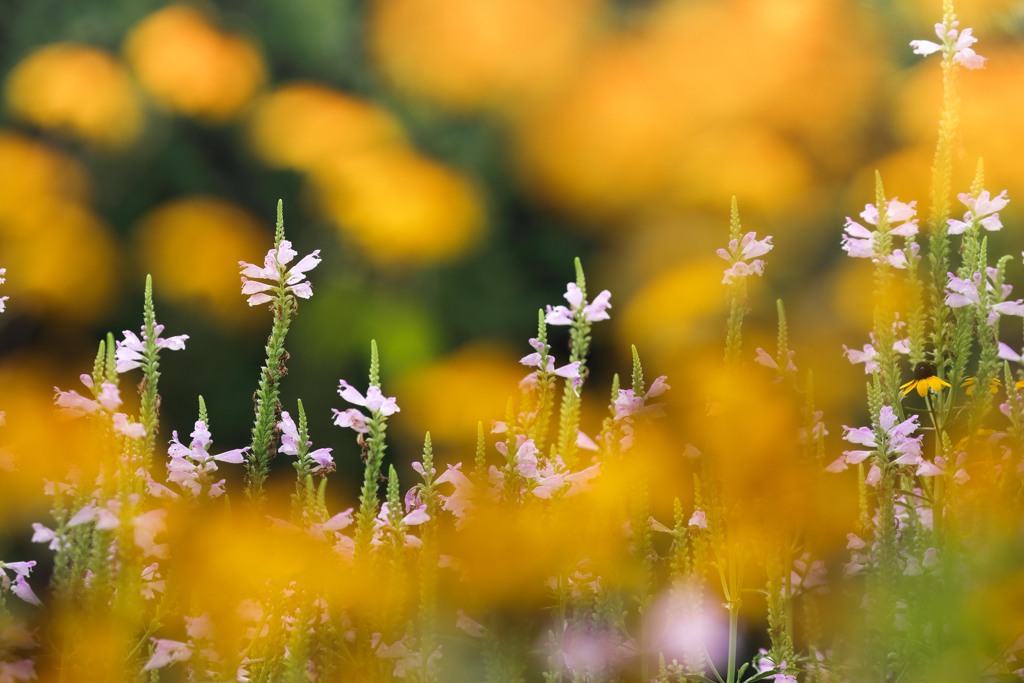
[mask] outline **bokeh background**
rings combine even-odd
[[[339,377],[363,388],[371,337],[380,345],[386,394],[396,395],[403,412],[392,422],[398,460],[411,460],[427,428],[443,457],[469,458],[478,422],[502,417],[542,305],[559,303],[576,255],[582,257],[592,291],[612,289],[612,321],[596,328],[593,393],[603,395],[612,372],[628,372],[630,342],[638,346],[650,376],[665,374],[682,395],[705,360],[722,356],[726,300],[715,250],[727,241],[729,197],[737,196],[745,229],[776,236],[765,278],[752,284],[746,352],[775,338],[775,298],[785,300],[798,367],[815,371],[817,402],[830,424],[858,424],[864,374],[844,361],[841,346],[867,342],[869,267],[844,259],[838,247],[843,221],[873,199],[873,173],[880,169],[889,194],[925,204],[940,92],[938,60],[912,56],[908,40],[931,37],[942,8],[939,0],[660,0],[349,0],[164,3],[138,0],[3,0],[0,4],[0,264],[8,269],[9,310],[0,320],[0,389],[5,410],[23,413],[18,438],[47,440],[40,452],[75,459],[74,437],[31,432],[57,385],[73,388],[105,332],[139,328],[144,274],[154,277],[158,318],[171,334],[189,333],[188,350],[163,356],[164,429],[190,432],[198,394],[205,396],[218,448],[245,445],[269,317],[265,307],[249,309],[240,293],[237,261],[260,261],[272,242],[275,202],[283,198],[288,236],[302,254],[318,247],[324,259],[289,337],[291,358],[282,393],[286,410],[304,398],[315,444],[333,446],[342,472],[360,466],[350,435],[329,425]],[[1004,223],[1018,226],[1024,187],[1019,158],[1024,145],[1024,4],[1007,0],[960,0],[962,26],[973,26],[988,68],[965,74],[956,188],[965,191],[982,155],[990,188],[1011,193]],[[27,489],[3,522],[18,529],[47,502]],[[993,238],[993,250],[1020,249],[1012,227]],[[32,476],[52,471],[43,454]]]

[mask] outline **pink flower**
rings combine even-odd
[[[116,364],[115,368],[118,373],[123,373],[142,366],[145,362],[145,348],[146,332],[144,327],[141,333],[141,338],[128,330],[123,331],[124,339],[117,341],[115,354]],[[156,341],[156,348],[175,351],[184,349],[188,335],[179,335],[167,338],[159,338],[165,326],[159,324],[155,325]]]
[[[896,249],[889,253],[882,253],[879,249],[879,240],[878,227],[881,217],[877,207],[872,204],[867,204],[859,216],[871,227],[871,229],[847,216],[842,239],[842,249],[850,256],[856,258],[869,258],[876,262],[888,262],[892,267],[902,269],[908,266],[908,255],[903,249]],[[918,233],[918,221],[916,217],[916,202],[903,203],[894,198],[886,204],[885,217],[888,228],[885,234],[902,236],[909,239]],[[909,245],[910,258],[918,258],[919,246],[912,241]]]
[[[965,212],[963,220],[951,219],[947,221],[949,234],[961,234],[967,231],[971,226],[976,224],[988,231],[996,231],[1001,230],[1003,226],[998,212],[1004,209],[1010,200],[1006,197],[1008,191],[1004,190],[993,199],[986,189],[974,197],[966,193],[959,193],[958,198],[969,210]]]
[[[456,627],[474,638],[483,638],[487,630],[483,625],[469,617],[460,609],[457,613]]]
[[[353,387],[344,380],[340,380],[338,392],[341,397],[348,402],[358,406],[363,406],[372,413],[379,413],[384,417],[390,416],[400,411],[394,397],[384,397],[379,387],[374,385],[369,386],[365,397]]]
[[[706,515],[705,511],[697,508],[691,516],[688,522],[688,526],[706,530],[708,527]]]
[[[34,543],[47,543],[50,550],[56,551],[61,548],[61,539],[54,530],[39,523],[32,523],[33,533],[31,540]]]
[[[975,52],[971,46],[978,41],[972,34],[972,28],[966,28],[962,32],[958,31],[959,22],[953,21],[948,28],[944,23],[935,23],[935,32],[941,43],[925,40],[916,40],[910,41],[914,54],[925,56],[941,51],[946,55],[951,55],[954,62],[960,64],[969,69],[983,69],[986,59]]]
[[[827,466],[826,471],[834,473],[845,471],[848,465],[861,463],[874,453],[898,456],[892,461],[897,464],[917,465],[921,459],[921,446],[922,434],[915,437],[910,436],[918,427],[918,416],[914,415],[902,422],[897,423],[898,419],[891,406],[883,406],[879,415],[879,425],[885,436],[882,444],[878,443],[875,433],[871,427],[853,428],[843,425],[846,432],[843,438],[852,444],[867,446],[869,450],[849,450]]]
[[[983,278],[982,273],[974,273],[970,279],[962,279],[948,272],[945,303],[952,308],[971,306],[982,307],[980,288],[984,287],[987,297],[987,323],[992,326],[1001,315],[1009,315],[1024,317],[1024,299],[1009,301],[1004,300],[1012,291],[1012,287],[1004,283],[997,292],[995,285],[999,273],[994,267],[986,270],[987,278]]]
[[[763,348],[759,347],[756,350],[755,362],[771,369],[779,370],[780,368],[774,357],[770,356]],[[795,356],[795,351],[789,349],[788,354],[788,361],[785,372],[790,373],[796,373],[797,369],[793,360]]]
[[[660,396],[671,388],[667,383],[667,375],[656,378],[647,392],[643,397],[637,397],[632,389],[620,390],[618,396],[614,401],[615,419],[619,420],[637,415],[647,414],[658,411],[659,406],[647,406],[646,402],[651,399]]]
[[[851,364],[865,363],[865,374],[871,374],[879,369],[877,360],[878,356],[877,352],[872,344],[865,344],[861,350],[848,348],[844,343],[843,347],[844,353]]]
[[[359,411],[354,409],[349,409],[342,411],[335,409],[331,409],[335,417],[333,423],[337,426],[344,428],[349,428],[359,433],[363,434],[368,433],[369,429],[366,416]]]
[[[610,299],[611,293],[607,290],[603,290],[589,304],[585,301],[583,293],[576,283],[569,282],[564,297],[570,305],[568,308],[562,305],[546,307],[545,322],[550,325],[572,325],[577,317],[587,322],[594,322],[611,319],[607,310],[611,308]]]
[[[67,521],[67,526],[74,527],[83,524],[95,522],[98,530],[111,530],[117,528],[120,523],[119,515],[122,507],[120,501],[110,499],[104,506],[100,506],[93,502],[86,504],[74,515]]]
[[[454,488],[453,492],[449,494],[438,493],[442,504],[442,508],[450,512],[459,520],[464,519],[467,513],[473,509],[474,505],[473,500],[475,494],[473,482],[461,471],[462,462],[454,465],[448,465],[447,470],[435,480],[435,484],[451,483]]]
[[[153,654],[142,669],[145,671],[162,668],[177,662],[186,661],[190,659],[193,653],[189,644],[172,640],[151,638],[154,645]]]
[[[0,297],[0,313],[5,312],[6,302],[9,298],[8,296]],[[0,268],[0,284],[4,284],[6,281],[6,268]]]
[[[756,232],[748,232],[738,242],[735,238],[729,241],[728,249],[717,249],[716,254],[731,264],[724,272],[722,284],[728,284],[751,275],[763,275],[764,261],[758,258],[766,254],[773,249],[772,236],[767,236],[761,240],[757,239]]]
[[[153,600],[159,594],[163,593],[166,588],[166,581],[161,579],[158,563],[153,563],[142,569],[141,578],[143,583],[139,590],[145,600]]]
[[[6,562],[0,561],[0,588],[10,591],[17,597],[26,602],[38,606],[42,603],[27,583],[27,579],[35,565],[36,561]],[[7,569],[14,573],[14,579],[13,583],[8,575]]]
[[[212,436],[205,422],[196,420],[191,435],[192,439],[188,448],[180,442],[177,431],[173,431],[168,453],[170,460],[167,464],[168,475],[167,480],[176,484],[193,496],[198,496],[204,493],[213,499],[223,494],[223,482],[210,483],[210,475],[218,470],[216,463],[242,464],[249,447],[235,449],[212,455],[208,452],[212,442]]]
[[[583,380],[580,374],[581,361],[573,362],[557,368],[555,366],[555,360],[553,356],[547,354],[544,372],[571,380],[573,389],[578,393]],[[535,367],[539,369],[526,377],[523,381],[536,381],[536,372],[541,371],[541,364],[548,347],[535,338],[530,338],[529,343],[536,351],[523,357],[520,361],[521,364],[531,367]]]
[[[294,421],[287,411],[283,411],[278,427],[282,434],[282,440],[279,453],[295,456],[299,456],[299,433]],[[314,474],[325,473],[335,470],[335,464],[331,455],[332,448],[320,448],[306,454],[307,458],[311,459],[316,465],[309,471]],[[313,444],[308,440],[305,445],[307,447]]]
[[[143,551],[143,556],[164,559],[168,556],[169,549],[166,544],[156,544],[155,539],[156,535],[166,530],[167,509],[156,509],[137,516],[133,521],[133,538],[136,546]]]
[[[248,305],[253,306],[271,302],[274,297],[268,292],[285,290],[297,297],[307,299],[312,296],[311,282],[303,281],[307,272],[318,266],[321,261],[318,250],[314,250],[289,269],[285,268],[298,254],[293,250],[290,241],[282,240],[278,248],[269,250],[266,255],[263,267],[240,261],[242,288],[242,294],[248,296]],[[273,284],[260,282],[256,280],[270,280]]]
[[[54,386],[56,392],[55,401],[56,405],[62,409],[62,414],[71,417],[78,417],[100,411],[112,412],[122,405],[118,387],[114,384],[106,382],[102,383],[97,393],[92,376],[83,373],[79,378],[81,382],[96,398],[90,400],[73,390],[65,392]]]
[[[128,416],[123,413],[116,413],[112,417],[113,427],[115,431],[133,439],[140,439],[145,437],[145,427],[140,423],[130,422]]]
[[[12,683],[15,681],[27,681],[36,680],[36,673],[34,667],[34,661],[30,659],[23,659],[10,662],[0,661],[0,683]]]

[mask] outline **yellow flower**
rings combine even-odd
[[[370,4],[369,39],[375,63],[396,86],[407,92],[424,97],[454,109],[471,110],[493,106],[520,107],[541,97],[569,76],[591,38],[603,4],[594,0],[447,0],[443,4],[431,0],[378,0]]]
[[[910,391],[916,389],[921,398],[925,396],[930,392],[938,392],[944,387],[950,387],[950,384],[936,375],[935,367],[928,363],[920,362],[915,366],[914,379],[901,386],[902,396],[906,396]]]
[[[229,120],[235,116],[249,103],[266,79],[265,67],[261,55],[253,44],[244,37],[223,32],[213,25],[202,12],[186,5],[172,5],[156,12],[145,19],[133,29],[125,44],[124,53],[143,86],[161,105],[186,115],[217,122]]]
[[[430,264],[458,258],[480,239],[484,226],[484,213],[482,203],[471,183],[445,166],[404,148],[393,147],[351,156],[335,156],[318,165],[310,177],[323,209],[345,235],[360,246],[370,259],[380,264]]]
[[[35,310],[45,315],[58,315],[74,321],[92,322],[108,311],[115,302],[119,260],[118,247],[110,227],[87,207],[71,202],[52,198],[37,205],[34,210],[2,225],[4,264],[8,269],[7,292],[25,309]]]
[[[74,158],[27,136],[8,131],[0,130],[0,235],[6,236],[27,225],[27,217],[39,212],[41,206],[53,201],[67,201],[83,205],[90,196],[90,182],[85,168]]]
[[[157,294],[191,309],[198,308],[216,322],[231,324],[251,318],[240,294],[238,275],[238,259],[259,254],[269,236],[269,230],[254,216],[239,206],[215,197],[205,196],[193,196],[176,199],[158,206],[143,217],[136,229],[142,267],[153,276]]]
[[[974,390],[974,386],[976,382],[976,378],[972,377],[968,377],[962,382],[960,386],[965,389],[966,395],[972,395]],[[1001,386],[1001,381],[997,378],[990,378],[989,383],[990,393],[997,394]]]
[[[126,69],[108,53],[90,46],[68,43],[47,45],[32,53],[14,67],[6,83],[5,94],[7,104],[14,116],[39,126],[64,132],[102,147],[115,148],[123,147],[135,140],[139,133],[142,121],[140,107],[135,97]]]
[[[280,87],[258,101],[250,119],[249,140],[256,153],[269,165],[308,171],[316,164],[335,155],[345,156],[381,147],[405,143],[405,137],[400,124],[390,113],[372,103],[312,82],[295,82]]]

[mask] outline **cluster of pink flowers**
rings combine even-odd
[[[615,416],[617,420],[644,415],[659,415],[663,413],[663,407],[659,404],[648,404],[651,399],[661,396],[671,388],[667,383],[667,376],[659,376],[652,383],[646,393],[642,396],[637,396],[633,389],[619,390],[618,395],[614,401]]]
[[[739,239],[731,239],[727,249],[717,249],[716,254],[731,264],[724,272],[722,284],[729,284],[752,275],[763,276],[765,262],[760,257],[771,251],[773,247],[771,235],[758,241],[756,232],[748,232]]]
[[[569,308],[562,305],[553,306],[547,305],[545,320],[547,324],[559,326],[572,325],[578,318],[588,322],[596,322],[610,319],[608,311],[611,307],[610,301],[611,293],[607,290],[603,290],[589,303],[585,300],[583,292],[575,282],[569,282],[564,297],[569,304]]]
[[[845,471],[849,465],[859,464],[875,453],[882,457],[895,456],[893,463],[903,465],[918,465],[921,461],[921,442],[923,435],[911,436],[918,428],[918,415],[913,415],[900,423],[891,406],[883,406],[879,415],[879,427],[883,435],[881,443],[871,427],[854,428],[843,425],[845,432],[843,438],[850,443],[868,447],[868,449],[848,450],[826,467],[827,471],[835,473]],[[881,479],[881,471],[877,464],[872,464],[866,481],[873,486]]]
[[[1012,286],[1004,283],[996,290],[998,274],[997,268],[986,268],[987,279],[980,273],[974,273],[970,279],[962,279],[949,272],[945,302],[949,307],[958,308],[969,306],[983,307],[981,292],[983,287],[987,297],[987,323],[992,326],[1001,314],[1024,317],[1024,299],[1005,301],[1012,291]]]
[[[129,438],[138,439],[145,437],[145,430],[142,424],[131,422],[127,414],[116,411],[122,404],[118,387],[114,383],[103,382],[97,391],[93,378],[87,374],[82,374],[79,381],[92,392],[95,398],[90,400],[73,390],[63,391],[55,387],[55,403],[67,417],[79,417],[96,414],[103,415],[110,418],[114,431]]]
[[[871,374],[878,369],[878,359],[877,342],[873,333],[869,333],[869,343],[864,345],[861,349],[850,348],[843,344],[843,351],[849,362],[855,365],[863,362],[865,374]],[[911,349],[909,336],[899,336],[906,334],[906,323],[898,318],[893,324],[893,334],[898,337],[893,343],[892,349],[902,355],[908,355]]]
[[[37,606],[41,604],[40,600],[34,593],[27,580],[36,564],[36,561],[6,562],[0,561],[0,590],[9,591],[21,600]],[[14,576],[13,582],[8,572],[12,572]]]
[[[365,408],[371,413],[369,417],[357,409],[352,408],[344,410],[332,409],[335,425],[344,428],[349,428],[360,433],[365,433],[369,431],[369,420],[376,415],[388,417],[400,411],[395,398],[384,396],[379,386],[370,385],[365,396],[343,379],[339,382],[338,394],[348,403]]]
[[[115,356],[117,373],[123,373],[141,367],[145,362],[145,352],[147,335],[144,327],[139,336],[128,330],[123,331],[124,339],[117,342]],[[185,343],[189,337],[185,334],[164,338],[159,336],[164,329],[164,325],[156,324],[155,329],[156,338],[155,347],[159,350],[170,350],[175,351],[185,349]]]
[[[212,442],[212,436],[206,423],[200,420],[195,422],[191,443],[187,447],[180,442],[177,431],[173,431],[168,454],[170,459],[167,465],[168,476],[167,481],[175,484],[186,494],[193,497],[206,496],[214,499],[224,494],[224,479],[212,483],[212,475],[218,468],[216,463],[243,464],[248,447],[230,450],[211,456],[209,449]],[[157,497],[176,498],[177,494],[166,487],[150,480],[149,485],[149,492]]]
[[[287,455],[298,456],[300,452],[300,437],[295,422],[287,411],[282,411],[278,427],[281,433],[281,444],[277,452]],[[309,452],[305,455],[315,464],[310,473],[317,474],[325,474],[335,470],[335,465],[331,452],[332,448],[320,448]],[[313,444],[310,440],[303,445],[307,448]]]
[[[577,361],[556,368],[556,362],[553,356],[549,354],[549,346],[542,343],[536,338],[529,338],[529,344],[535,351],[520,359],[520,363],[525,366],[538,368],[523,379],[521,383],[522,386],[532,385],[537,381],[539,373],[553,374],[572,381],[574,389],[578,391],[579,387],[582,382],[580,371],[581,362]],[[546,367],[541,367],[545,355],[547,360]]]
[[[317,267],[321,261],[318,249],[301,259],[289,269],[287,265],[297,256],[297,252],[293,249],[290,240],[281,240],[279,247],[269,250],[266,254],[263,267],[240,260],[242,287],[242,294],[248,297],[248,306],[255,306],[273,301],[274,297],[271,293],[280,290],[290,293],[299,298],[307,299],[312,296],[311,282],[305,279],[307,272]]]
[[[910,239],[918,234],[918,220],[916,216],[916,202],[903,203],[894,198],[886,204],[884,216],[874,204],[867,204],[860,215],[868,227],[847,216],[841,244],[842,249],[850,256],[856,258],[869,258],[876,262],[886,262],[894,268],[905,269],[910,258],[918,258],[919,246],[916,242],[910,242],[907,251],[898,248],[888,252],[880,248],[878,227],[883,217],[888,228],[884,234]]]
[[[6,304],[9,298],[8,296],[2,296],[0,299],[0,313],[5,312]],[[6,268],[0,268],[0,285],[5,284],[6,282]]]
[[[935,33],[940,42],[924,40],[916,40],[910,41],[914,54],[927,56],[940,51],[945,55],[951,55],[954,62],[972,70],[983,68],[986,58],[977,54],[971,46],[978,41],[972,34],[972,28],[967,28],[962,31],[958,30],[959,22],[953,20],[949,26],[942,22],[935,24]]]
[[[963,220],[951,219],[947,221],[949,234],[962,234],[974,225],[978,225],[988,231],[1000,231],[1003,226],[999,214],[1008,204],[1007,191],[1003,190],[1000,194],[993,198],[988,191],[984,190],[975,197],[965,193],[959,193],[958,198],[968,209],[964,215]]]

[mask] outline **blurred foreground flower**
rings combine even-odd
[[[226,121],[238,115],[264,83],[266,76],[262,57],[254,45],[244,37],[225,33],[212,24],[202,12],[188,5],[171,5],[152,14],[135,27],[126,40],[125,55],[142,84],[158,103],[173,111],[213,122]]]
[[[142,115],[126,69],[109,54],[97,48],[73,43],[60,43],[42,47],[24,58],[11,72],[6,83],[5,96],[7,105],[13,115],[38,126],[74,136],[101,147],[120,148],[127,146],[137,138],[142,126]]]

